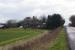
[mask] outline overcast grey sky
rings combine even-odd
[[[75,14],[75,0],[0,0],[0,22],[4,22],[10,19],[18,19],[16,20],[21,19],[22,19],[26,17],[27,16],[34,16],[32,15],[39,16],[45,14],[46,15],[55,13],[59,13],[63,15],[61,16],[65,18],[67,22],[66,23],[68,22],[68,18],[72,15]]]

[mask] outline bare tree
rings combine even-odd
[[[8,20],[7,22],[7,26],[10,27],[17,27],[17,23],[16,20]]]
[[[28,28],[31,27],[32,21],[31,17],[26,17],[23,21],[23,26],[24,28]]]

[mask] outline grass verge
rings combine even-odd
[[[50,50],[68,50],[67,39],[66,41],[67,37],[66,39],[66,32],[65,34],[64,29],[62,29],[59,34],[57,38],[53,41],[52,42],[49,48],[47,49]]]

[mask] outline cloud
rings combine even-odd
[[[48,14],[59,13],[62,14],[62,17],[64,17],[66,19],[67,22],[71,14],[72,15],[72,14],[75,14],[75,1],[74,0],[0,0],[0,18],[2,19],[0,21],[4,21],[5,22],[6,20],[8,20],[8,19],[17,19],[17,20],[19,19],[19,20],[25,18],[26,16],[32,16],[35,15],[35,16],[39,16],[43,14],[48,15]],[[6,19],[5,18],[6,18]],[[5,19],[5,20],[4,20]]]
[[[8,4],[9,3],[18,3],[24,0],[0,0],[0,3]]]

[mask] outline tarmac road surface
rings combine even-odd
[[[66,27],[68,38],[69,40],[70,50],[75,50],[75,27]]]

